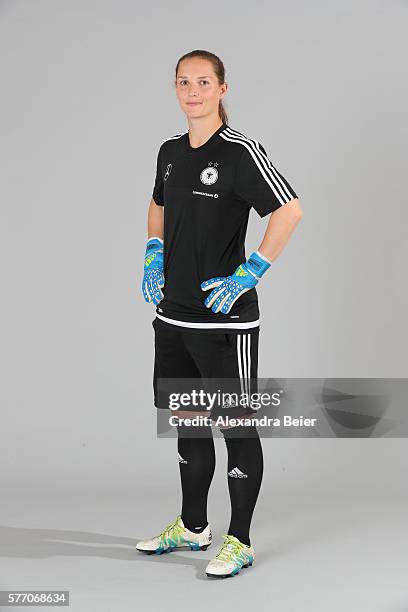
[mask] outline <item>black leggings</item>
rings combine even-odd
[[[228,534],[233,535],[245,544],[250,545],[249,530],[263,475],[263,455],[261,443],[256,427],[246,427],[239,426],[221,429],[227,447],[228,461],[227,477],[231,504],[231,517]],[[193,427],[194,431],[191,435],[187,426],[178,426],[178,448],[182,493],[182,506],[181,517],[186,527],[192,531],[202,531],[208,523],[207,518],[207,503],[208,493],[214,473],[216,460],[214,442],[211,428],[205,426],[201,428]]]

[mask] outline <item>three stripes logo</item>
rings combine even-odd
[[[248,276],[248,272],[243,268],[242,263],[236,270],[235,272],[236,276]]]
[[[236,347],[237,352],[238,370],[242,397],[247,398],[246,405],[250,408],[251,380],[251,333],[246,334],[237,334]]]
[[[179,452],[178,455],[179,463],[183,463],[186,464],[188,463],[187,460],[183,459],[180,454]]]
[[[229,473],[228,471],[228,476],[236,478],[246,478],[248,477],[247,474],[243,473],[238,467],[234,467]]]
[[[219,135],[220,137],[227,141],[242,145],[243,148],[247,150],[254,163],[272,191],[278,202],[282,205],[289,201],[295,197],[293,192],[286,183],[283,178],[274,166],[268,157],[264,148],[257,140],[247,138],[245,135],[227,126]]]
[[[153,253],[149,255],[148,255],[145,260],[145,266],[146,268],[150,266],[150,265],[157,257],[157,253]]]

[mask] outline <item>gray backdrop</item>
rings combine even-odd
[[[218,598],[250,588],[255,606],[263,607],[265,588],[271,588],[281,611],[341,609],[403,611],[401,532],[407,461],[406,440],[264,440],[265,475],[252,529],[259,564],[220,588],[203,579],[203,569],[216,547],[201,557],[176,554],[151,561],[134,554],[133,541],[159,532],[179,511],[179,478],[175,440],[157,440],[152,394],[154,308],[144,302],[140,288],[147,225],[146,214],[153,186],[157,150],[164,139],[188,128],[172,85],[177,57],[197,47],[216,52],[225,63],[229,90],[225,100],[231,127],[259,140],[300,196],[304,215],[294,235],[259,287],[262,323],[259,376],[268,377],[407,377],[406,195],[407,85],[405,76],[407,8],[406,1],[288,2],[282,0],[191,3],[185,1],[144,3],[127,0],[8,0],[0,2],[0,103],[2,358],[0,467],[3,535],[3,588],[70,588],[76,610],[129,610],[141,599],[149,609],[161,609],[152,586],[172,584],[171,602],[179,608],[189,603],[177,595],[177,585],[191,584],[198,608],[216,588]],[[209,508],[217,543],[228,527],[229,503],[226,487],[224,442],[217,439],[217,467]],[[247,238],[247,253],[259,246],[267,222],[252,211]],[[394,531],[384,530],[381,569],[374,561],[385,515]],[[348,588],[341,595],[338,571]]]

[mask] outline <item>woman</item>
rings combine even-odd
[[[158,153],[156,178],[148,215],[148,238],[142,287],[145,300],[156,305],[154,385],[156,407],[163,408],[157,385],[158,379],[171,378],[233,379],[242,391],[248,391],[250,382],[257,377],[259,313],[255,286],[284,247],[302,214],[298,198],[291,186],[272,164],[260,143],[229,127],[222,100],[227,90],[224,67],[220,59],[208,51],[196,50],[181,57],[177,63],[175,85],[178,101],[187,118],[188,132],[172,136],[163,142]],[[178,448],[182,493],[182,513],[156,537],[137,543],[137,551],[157,554],[187,546],[192,550],[205,550],[211,543],[211,530],[207,520],[207,498],[215,467],[214,441],[211,428],[204,424],[191,430],[181,419],[204,413],[200,409],[178,411]],[[225,426],[221,428],[228,452],[228,484],[231,502],[231,521],[220,550],[206,567],[207,576],[231,577],[254,562],[254,551],[248,534],[263,475],[263,457],[260,439],[256,427]],[[246,260],[244,244],[249,212],[252,206],[261,217],[271,214],[263,239],[258,249]],[[245,408],[236,404],[228,407],[230,415],[240,417],[254,413],[249,404]]]

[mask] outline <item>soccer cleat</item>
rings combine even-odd
[[[183,548],[188,547],[192,550],[206,550],[211,543],[212,539],[211,529],[209,524],[201,533],[195,533],[189,530],[185,527],[180,515],[171,523],[158,535],[149,540],[140,541],[136,546],[136,550],[149,554],[161,554],[165,552],[170,552],[178,548]]]
[[[238,574],[242,567],[246,568],[253,565],[254,559],[254,549],[250,546],[244,544],[234,536],[226,534],[222,536],[225,540],[215,558],[210,561],[206,568],[206,574],[210,577],[229,577]]]

